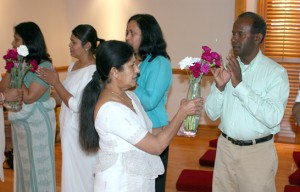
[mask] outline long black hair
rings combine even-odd
[[[98,43],[99,40],[100,44],[104,42],[106,40],[99,38],[98,39],[97,32],[94,27],[88,24],[82,24],[77,26],[72,30],[72,34],[80,40],[83,47],[86,43],[90,42],[91,44],[91,46],[90,50],[94,55],[96,50]]]
[[[110,83],[109,74],[113,67],[119,70],[119,71],[123,70],[123,65],[129,61],[132,57],[134,53],[133,48],[128,44],[124,42],[113,40],[102,43],[96,50],[96,67],[97,69],[94,73],[92,79],[86,86],[83,92],[80,108],[80,129],[79,133],[80,143],[83,149],[88,152],[96,152],[99,148],[99,136],[95,128],[94,110],[100,94],[104,88],[106,84]]]
[[[137,14],[135,15],[134,15],[129,19],[127,23],[131,21],[136,21],[139,28],[140,28],[141,32],[141,41],[138,53],[142,60],[144,60],[148,54],[151,54],[150,63],[156,56],[160,55],[170,60],[170,58],[166,50],[167,46],[166,42],[164,39],[162,31],[159,24],[155,18],[152,15],[148,14]]]
[[[22,38],[23,44],[27,46],[29,53],[28,57],[26,55],[26,60],[36,59],[39,64],[43,61],[48,61],[52,62],[52,61],[48,52],[47,53],[47,49],[44,37],[42,33],[42,32],[37,24],[33,22],[22,22],[14,27],[14,29],[15,33],[19,35]]]

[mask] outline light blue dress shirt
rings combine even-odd
[[[211,91],[205,103],[205,110],[210,119],[215,120],[221,116],[221,122],[219,126],[219,129],[230,137],[235,139],[246,140],[258,138],[271,134],[276,134],[280,129],[280,123],[284,114],[289,94],[289,86],[288,75],[284,67],[265,56],[259,51],[256,57],[252,60],[248,66],[245,65],[238,59],[241,69],[242,75],[242,82],[234,88],[231,82],[227,83],[225,89],[222,93],[216,88],[215,83],[211,86]]]
[[[139,65],[140,71],[140,75],[137,80],[137,86],[134,92],[140,100],[143,107],[152,122],[154,128],[158,128],[164,126],[168,124],[168,115],[165,107],[167,100],[169,90],[172,83],[172,67],[170,61],[166,58],[162,56],[158,56],[150,62],[149,61],[152,55],[148,55],[144,61]]]
[[[295,102],[300,102],[300,90],[299,88],[298,93],[296,97]]]

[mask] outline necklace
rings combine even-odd
[[[129,101],[124,98],[120,95],[112,91],[111,93],[115,95],[125,102],[129,103]]]

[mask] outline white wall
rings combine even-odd
[[[248,0],[246,4],[246,10],[249,11],[253,12],[257,12],[257,0]]]
[[[47,47],[50,54],[53,60],[54,65],[59,66],[68,65],[70,58],[68,49],[69,35],[68,20],[66,12],[66,2],[59,0],[52,0],[48,1],[42,0],[0,0],[0,22],[1,26],[0,41],[0,58],[1,62],[0,69],[1,73],[5,72],[4,69],[4,62],[1,57],[6,53],[7,49],[10,49],[12,40],[13,40],[14,26],[21,22],[28,21],[32,21],[38,24],[42,31],[46,40]]]
[[[93,25],[97,30],[100,36],[108,40],[111,39],[124,40],[127,20],[134,14],[139,13],[149,13],[155,16],[162,28],[168,45],[168,50],[172,58],[173,66],[177,68],[177,62],[184,57],[188,55],[193,56],[197,56],[201,54],[201,45],[208,45],[215,50],[220,52],[226,56],[230,47],[229,41],[231,33],[234,16],[234,12],[235,0],[229,0],[166,0],[163,1],[159,0],[98,0],[68,0],[68,9],[69,27],[72,28],[81,23],[88,23]]]
[[[43,0],[28,0],[24,1],[16,0],[0,0],[0,15],[1,31],[0,38],[1,42],[0,47],[0,55],[2,56],[10,46],[13,35],[13,26],[22,21],[31,20],[37,22],[44,33],[50,53],[53,58],[55,66],[66,66],[71,60],[69,55],[68,44],[71,31],[76,25],[85,23],[93,25],[98,32],[98,36],[107,40],[111,39],[124,40],[127,20],[134,14],[139,13],[149,13],[155,16],[160,24],[165,36],[168,46],[168,51],[171,57],[173,68],[177,68],[177,63],[183,58],[187,56],[199,57],[201,54],[201,45],[209,45],[213,50],[222,54],[225,59],[230,49],[230,39],[234,15],[235,0],[126,0],[53,0],[49,1]],[[170,118],[173,117],[179,105],[180,99],[186,97],[188,82],[186,76],[178,75],[174,75],[174,79],[167,106]],[[208,95],[212,77],[204,78],[202,93],[205,98]],[[203,124],[210,123],[204,115],[200,122]],[[4,66],[2,64],[0,67],[3,73]]]
[[[177,63],[183,58],[187,56],[199,57],[201,53],[201,45],[209,45],[214,50],[222,54],[225,59],[230,49],[230,38],[232,29],[232,25],[234,21],[234,14],[235,0],[167,0],[163,1],[159,0],[140,0],[136,1],[132,0],[90,0],[86,1],[80,0],[68,0],[68,10],[70,27],[74,27],[79,23],[88,23],[93,25],[98,31],[100,36],[106,39],[111,39],[124,40],[127,20],[134,14],[139,13],[149,13],[155,16],[160,24],[165,36],[168,46],[168,51],[171,57],[173,68],[178,68]],[[167,106],[170,118],[173,117],[179,105],[180,99],[186,97],[188,82],[187,76],[175,75]],[[208,94],[212,78],[205,78],[203,85],[202,93],[205,98]],[[200,123],[203,124],[211,123],[203,113]]]

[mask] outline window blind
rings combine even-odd
[[[281,123],[281,130],[278,135],[282,138],[289,137],[295,137],[294,131],[294,122],[291,111],[296,97],[299,86],[300,64],[300,0],[259,0],[258,3],[258,12],[265,20],[267,24],[267,31],[266,36],[264,42],[261,47],[264,54],[276,61],[286,68],[289,76],[290,88],[290,93],[284,117]]]
[[[267,33],[263,45],[264,53],[275,60],[279,62],[300,62],[300,0],[265,0],[264,7],[264,13],[263,15],[267,24]]]

